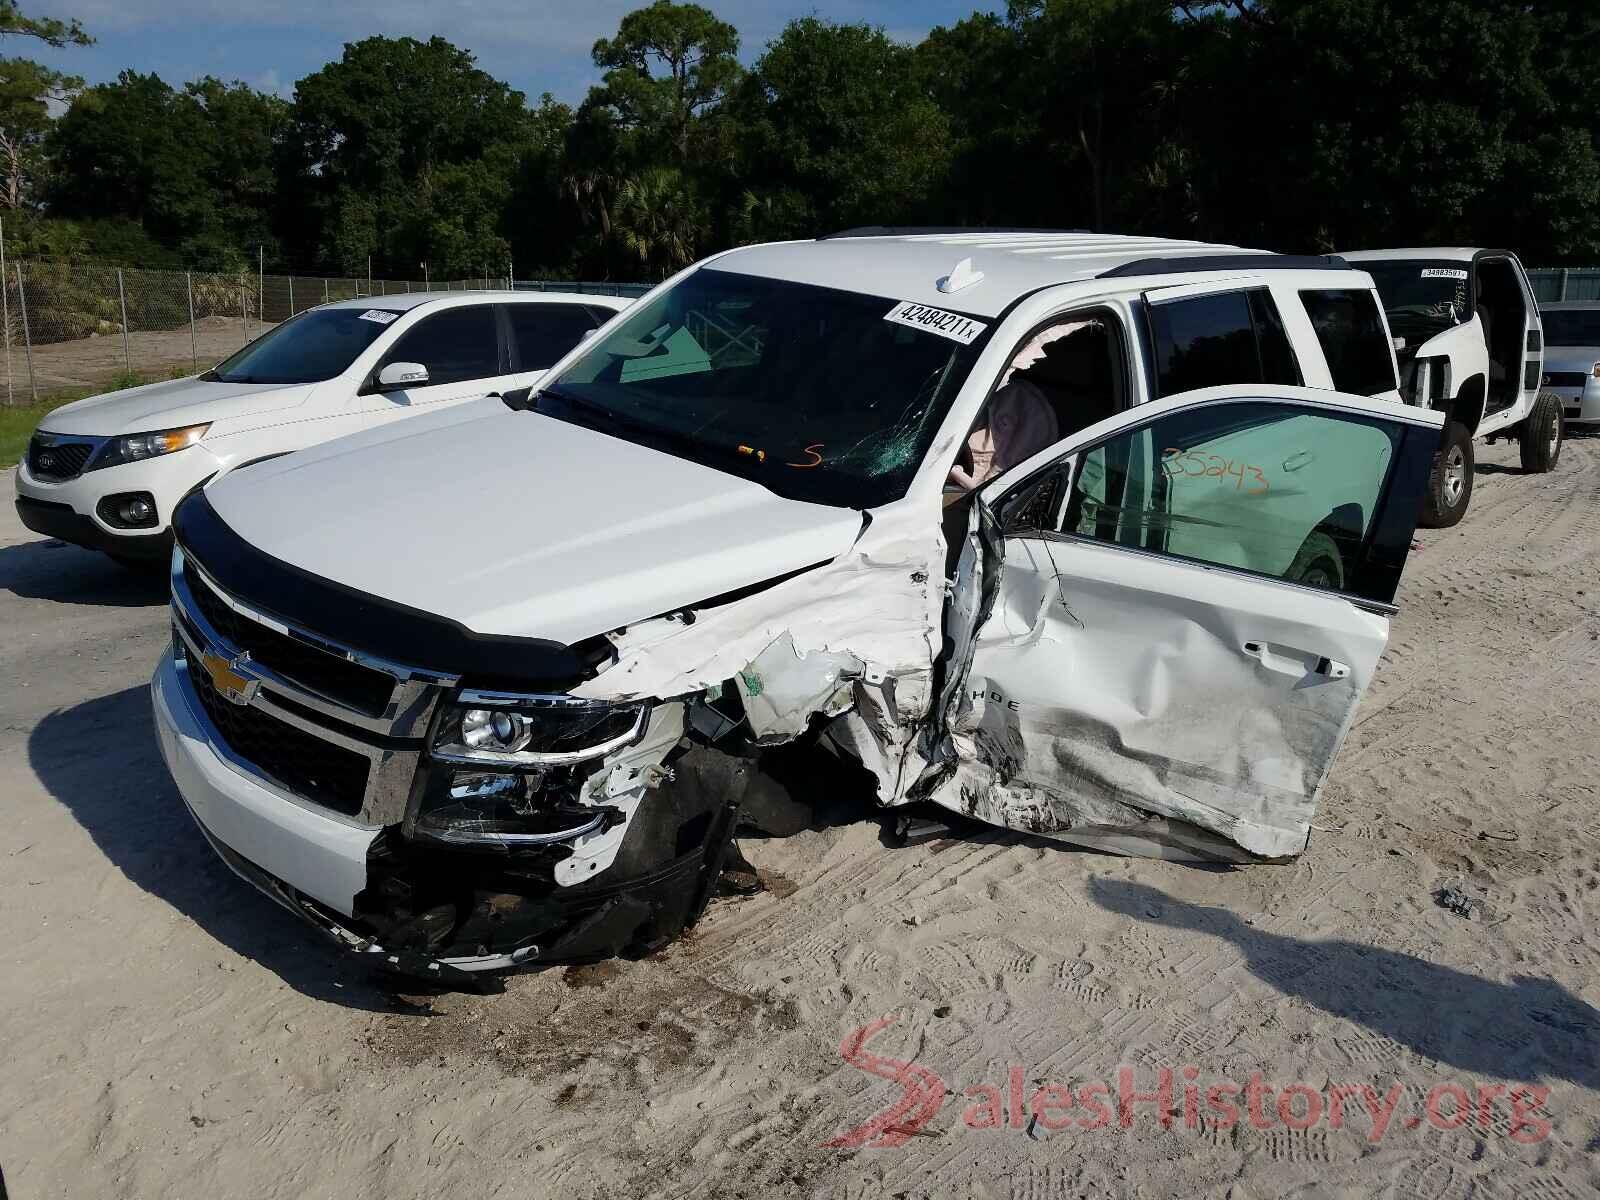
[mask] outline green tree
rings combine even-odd
[[[706,223],[704,209],[692,186],[677,168],[654,167],[623,181],[616,194],[612,220],[613,230],[621,246],[645,278],[659,279],[691,263],[698,255],[705,235]]]
[[[78,19],[35,18],[24,15],[13,0],[0,0],[0,36],[21,36],[35,38],[55,48],[70,46],[89,46],[95,41],[82,27]]]
[[[503,266],[506,242],[498,230],[503,209],[487,212],[482,202],[486,187],[504,199],[512,193],[525,150],[537,149],[541,133],[521,94],[477,68],[472,55],[435,36],[426,42],[376,37],[346,45],[342,59],[299,81],[292,110],[286,169],[292,179],[286,190],[306,199],[293,236],[304,257],[329,258],[351,271],[363,270],[370,254],[377,270],[413,272],[425,260],[436,275],[477,272],[490,249],[497,255],[494,266]]]
[[[52,210],[64,216],[88,218],[128,218],[170,245],[208,222],[212,198],[205,184],[207,131],[199,106],[155,75],[124,71],[115,82],[85,89],[56,124],[50,140],[53,160]]]
[[[624,17],[615,38],[597,40],[591,53],[596,66],[607,69],[602,84],[592,90],[587,105],[610,110],[618,124],[648,146],[664,143],[673,149],[680,163],[689,157],[692,122],[722,101],[742,73],[736,57],[740,39],[735,28],[699,5],[659,0]]]
[[[278,201],[274,160],[287,125],[287,107],[283,100],[208,77],[176,90],[157,76],[125,72],[114,82],[85,89],[52,128],[46,147],[52,157],[51,212],[102,224],[101,242],[133,250],[146,242],[171,247],[195,265],[231,270],[254,258],[255,246],[272,247],[272,225]],[[109,237],[110,223],[129,221],[143,231],[145,238]]]
[[[63,103],[82,86],[83,80],[45,67],[37,62],[21,58],[0,58],[0,207],[16,211],[35,197],[46,165],[42,149],[50,126],[49,103]],[[0,37],[30,37],[56,48],[91,45],[94,39],[85,32],[77,19],[32,18],[23,14],[12,0],[0,0]]]
[[[51,101],[64,101],[83,85],[82,79],[49,69],[34,61],[18,58],[0,58],[0,207],[16,211],[29,203],[38,192],[47,164],[43,150],[51,125],[49,106]]]
[[[837,24],[809,16],[791,22],[758,59],[738,101],[738,119],[745,125],[744,172],[758,194],[789,192],[807,198],[811,229],[920,219],[933,206],[951,159],[950,121],[924,89],[912,50],[889,39],[882,30],[861,24]],[[801,217],[793,201],[782,201],[790,221]]]

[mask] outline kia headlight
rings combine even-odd
[[[428,752],[434,765],[417,806],[413,834],[457,844],[531,844],[565,842],[605,827],[622,816],[614,809],[583,804],[578,800],[592,763],[643,738],[648,727],[647,703],[614,703],[546,695],[537,696],[467,691],[442,710]]]
[[[209,423],[161,431],[121,436],[109,440],[96,457],[89,469],[97,469],[139,461],[183,450],[199,441],[209,429]]]

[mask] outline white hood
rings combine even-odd
[[[485,400],[402,421],[224,475],[206,489],[214,509],[234,531],[266,553],[316,575],[457,622],[476,633],[541,638],[570,643],[834,558],[849,548],[863,527],[858,511],[787,500],[752,482],[573,424]]]
[[[311,393],[316,384],[280,385],[213,382],[197,377],[148,384],[77,401],[52,411],[39,423],[42,430],[59,434],[98,436],[151,432],[208,422],[215,422],[297,406]]]

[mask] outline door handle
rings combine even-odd
[[[1267,669],[1290,675],[1301,676],[1308,674],[1320,675],[1333,680],[1341,680],[1349,677],[1351,669],[1348,665],[1328,657],[1284,647],[1274,647],[1260,641],[1248,641],[1243,644],[1243,652],[1248,656],[1256,659]]]

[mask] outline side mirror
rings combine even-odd
[[[524,411],[532,409],[533,405],[530,401],[531,387],[523,387],[504,391],[500,394],[500,398],[507,408],[517,411]]]
[[[378,376],[375,390],[383,392],[427,385],[429,377],[427,369],[423,364],[412,362],[394,362],[383,367]]]

